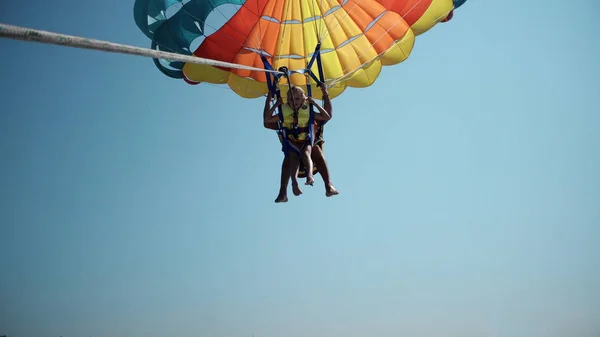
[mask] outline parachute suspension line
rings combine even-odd
[[[318,41],[319,43],[323,42],[327,35],[328,27],[326,20],[325,15],[327,12],[324,8],[323,0],[313,0],[313,5],[318,2],[319,15],[320,19],[318,24],[315,23],[316,27],[317,25],[317,29],[318,35],[317,33]],[[325,2],[329,5],[329,0]]]
[[[259,7],[259,2],[256,2],[257,7],[256,9],[256,13],[255,13],[259,19],[258,20],[259,36],[257,37],[258,41],[257,49],[260,50],[261,54],[265,53],[263,46],[264,37],[261,23],[262,17],[264,13],[259,13],[260,8]]]
[[[321,28],[321,32],[319,36],[319,43],[323,42],[327,37],[329,34],[329,25],[327,22],[325,14],[328,12],[324,9],[323,0],[320,0],[319,9],[320,7],[321,17],[321,22],[320,26]],[[333,20],[335,16],[332,15],[332,18],[329,23],[331,23]],[[325,4],[330,5],[328,0],[327,0]],[[336,4],[337,6],[337,1]]]
[[[381,56],[379,54],[373,58],[361,64],[360,66],[348,73],[345,73],[349,70],[347,66],[342,72],[347,74],[337,78],[330,83],[330,86],[338,83],[351,76],[358,70]],[[380,37],[371,44],[371,46],[375,44],[380,40],[392,29],[403,20],[397,20],[394,24],[387,29]],[[423,0],[418,0],[403,16],[402,14],[402,19],[406,16],[418,6]],[[365,49],[361,50],[358,56],[360,58],[365,54],[367,46]],[[432,21],[435,22],[440,19],[439,18]],[[406,43],[404,40],[402,43]]]
[[[182,78],[185,82],[189,84],[194,85],[198,84],[197,82],[193,82],[183,75],[182,75],[181,71],[176,71],[169,69],[165,68],[160,62],[158,58],[153,58],[154,63],[161,72],[166,75],[172,78],[178,79]],[[155,47],[158,46],[173,53],[176,53],[172,49],[159,43],[153,41],[151,49],[155,51]],[[227,88],[220,85],[208,82],[204,83],[214,87],[226,90],[232,90],[229,88]],[[260,96],[262,92],[251,89],[246,88],[245,90],[253,94],[257,94]],[[243,48],[243,45],[237,41],[239,45],[240,44]],[[232,39],[229,35],[226,35]]]
[[[317,12],[315,9],[315,2],[318,0],[313,0],[311,1],[312,13],[311,17],[313,18],[313,25],[317,39],[320,43],[321,40],[320,39],[321,33],[320,26],[317,22],[317,21],[321,22],[323,20],[318,20],[317,17]],[[319,5],[319,12],[321,11],[321,7]]]
[[[340,82],[346,78],[351,76],[358,70],[380,57],[380,55],[375,55],[372,59],[367,61],[363,63],[355,69],[345,75],[342,76],[332,81],[330,84],[331,85],[335,84]],[[401,22],[400,20],[397,21],[391,26],[376,40],[371,44],[371,46],[378,42],[380,39],[384,37],[384,35],[397,25],[397,24]],[[365,54],[367,46],[358,54],[358,58],[362,57]],[[349,70],[347,66],[346,68],[343,69],[342,73],[347,73],[345,72]],[[406,41],[402,41],[401,43],[406,43]],[[397,42],[393,42],[396,43],[397,45]]]
[[[206,26],[207,26],[217,31],[218,29],[211,25],[207,25],[206,20],[201,20],[194,15],[188,11],[185,10],[183,6],[180,10],[184,12],[188,15],[196,20],[196,21],[201,22]],[[222,11],[218,6],[214,6],[212,0],[208,0],[209,4],[226,20],[228,20],[228,18]],[[228,34],[225,34],[228,38],[235,42],[243,48],[245,46],[233,37]],[[235,8],[236,6],[236,11],[240,9],[235,5],[235,4],[228,1],[229,4],[234,5]],[[246,44],[250,45],[252,44],[248,43],[248,39],[249,38],[245,37],[244,38]],[[207,37],[207,35],[203,33],[203,37]],[[237,32],[240,36],[244,36],[238,32],[240,31]],[[242,20],[246,26],[247,27],[244,20]]]
[[[282,45],[284,40],[286,29],[289,24],[290,23],[283,23],[286,22],[282,19],[288,17],[291,12],[291,1],[286,1],[285,3],[285,7],[283,10],[282,17],[281,15],[282,21],[280,22],[280,26],[283,26],[280,30],[279,39],[280,43],[278,47],[281,49],[281,45]],[[290,34],[291,36],[291,31]]]
[[[407,15],[420,4],[423,0],[420,0],[414,4],[402,17],[404,19],[405,16]]]
[[[328,29],[326,30],[326,34],[318,41],[321,42],[326,38],[330,36],[332,32],[340,27],[341,27],[341,22],[349,17],[351,12],[358,8],[361,1],[362,0],[357,0],[354,4],[354,6],[347,11],[346,11],[344,16],[338,20],[335,20],[335,15],[332,14],[334,13],[330,13],[331,19],[328,24],[325,22],[325,24]],[[334,20],[336,21],[332,28],[331,26]],[[326,21],[325,18],[323,18],[323,21]]]
[[[230,35],[225,33],[224,35],[233,41],[243,49],[249,47],[254,52],[260,55],[264,54],[265,52],[263,48],[262,32],[262,28],[260,24],[260,20],[261,14],[259,14],[259,4],[257,1],[257,9],[251,11],[249,7],[245,7],[253,14],[259,18],[259,36],[253,35],[252,41],[250,41],[249,37],[242,34],[239,30],[235,30],[239,36],[243,36],[244,41],[243,43],[238,40]],[[185,13],[199,22],[203,22],[205,26],[208,26],[216,31],[218,30],[212,26],[207,24],[206,20],[201,20],[187,10],[186,12],[183,6],[182,9]],[[208,0],[210,5],[217,11],[221,14],[222,17],[227,20],[228,18],[218,6],[214,7],[213,0]],[[236,14],[243,5],[238,5],[230,1],[227,2],[231,4],[236,8]],[[250,31],[252,30],[250,28],[243,16],[241,20],[244,26]],[[258,92],[250,90],[250,92],[258,93]],[[203,33],[204,38],[208,36]],[[185,81],[191,84],[196,84],[191,82]]]
[[[327,33],[327,23],[324,16],[325,12],[323,10],[324,6],[323,5],[323,0],[319,0],[320,2],[319,7],[321,15],[320,26],[319,42],[322,42],[326,33]]]
[[[331,86],[338,83],[347,78],[367,64],[371,62],[380,56],[378,55],[370,60],[362,64],[356,69],[348,73],[345,72],[348,71],[348,66],[341,72],[346,74],[332,81],[329,85]],[[372,46],[376,44],[380,40],[392,29],[398,24],[403,21],[398,20],[390,27],[375,41],[370,45]],[[418,0],[405,14],[401,16],[402,19],[417,7],[423,0]],[[352,8],[346,11],[346,15],[344,19],[354,10],[357,8],[361,0],[357,0]],[[336,21],[336,25],[332,28],[328,29],[328,36],[336,29],[338,29],[341,25],[341,20]],[[362,57],[367,50],[368,47],[365,47],[358,56],[358,58]],[[330,25],[334,19],[330,20]]]
[[[331,85],[337,84],[346,78],[351,76],[355,72],[376,59],[380,57],[380,54],[368,61],[363,63],[358,67],[354,70],[332,81],[330,84]],[[392,29],[397,25],[404,21],[398,20],[392,25],[373,42],[371,46],[376,44],[380,40]],[[412,7],[401,17],[403,18],[411,12],[422,0],[420,0]],[[367,46],[365,49],[361,50],[360,54],[358,54],[358,58],[362,57],[365,54]],[[349,70],[347,66],[341,73],[345,73]],[[401,42],[405,44],[405,41]]]
[[[245,42],[250,48],[263,50],[260,47],[262,44],[259,37],[253,35],[254,41],[248,41],[248,37],[245,37]],[[241,20],[245,28],[249,31],[251,31],[251,30],[243,16],[241,16]],[[236,9],[236,13],[239,13],[239,9],[243,6],[241,6],[238,8],[235,4],[234,6]],[[228,18],[221,12],[218,7],[216,7],[217,11],[218,9],[226,20]],[[260,17],[258,13],[256,12],[251,11],[251,13],[256,15]],[[260,21],[259,24],[260,26]]]
[[[354,4],[354,6],[347,11],[346,10],[346,15],[341,19],[336,21],[335,26],[329,29],[328,30],[327,34],[324,38],[328,37],[334,30],[339,28],[341,25],[341,21],[348,17],[350,13],[356,9],[361,1],[362,0],[357,0]],[[423,0],[418,0],[402,17],[404,20],[404,17],[414,10]],[[332,18],[329,22],[330,25],[334,20],[336,16],[332,16]],[[400,22],[396,22],[392,27],[399,23]],[[385,32],[387,33],[390,30],[388,29],[389,30]]]
[[[27,28],[4,24],[0,23],[0,37],[10,38],[15,40],[32,41],[43,43],[59,45],[77,48],[97,50],[107,52],[118,53],[165,59],[196,64],[216,66],[226,68],[249,70],[267,72],[278,74],[281,72],[262,68],[248,66],[193,56],[148,49],[105,41],[74,36]]]
[[[206,26],[216,31],[218,30],[217,28],[211,25],[207,24],[206,20],[201,20],[191,13],[189,11],[185,10],[185,7],[182,7],[180,10],[187,14],[189,16],[195,19],[196,21],[201,22]],[[243,44],[230,35],[228,34],[224,34],[225,36],[236,43],[242,47],[243,47]],[[224,19],[228,19],[227,18],[217,7],[217,11],[219,11],[224,18]],[[202,35],[206,38],[208,36],[204,33],[204,31]],[[247,39],[246,37],[246,41],[247,43]]]
[[[183,64],[178,64],[172,63],[168,64],[173,68],[167,68],[167,66],[163,65],[158,58],[152,58],[155,65],[161,72],[169,77],[177,79],[182,79],[188,83],[194,85],[199,83],[191,81],[182,73]],[[206,27],[212,28],[213,30],[217,31],[218,29],[197,17],[193,14],[186,10],[185,4],[180,0],[181,6],[179,10],[195,20],[202,23]],[[151,46],[152,50],[161,50],[165,50],[174,53],[178,52],[153,39]],[[224,36],[233,41],[242,48],[244,48],[244,43],[243,43],[224,32]],[[223,17],[224,19],[228,19],[219,8],[214,6],[212,0],[208,0],[210,5],[218,11]],[[184,55],[190,55],[194,53],[189,46],[186,49],[190,52]],[[201,36],[208,37],[205,33],[205,29],[203,29]],[[244,36],[245,43],[248,44],[248,39]],[[238,35],[243,36],[243,33]]]

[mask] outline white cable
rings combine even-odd
[[[17,40],[34,41],[44,43],[89,49],[118,53],[144,56],[148,57],[200,64],[239,69],[250,70],[280,74],[281,72],[231,63],[192,56],[149,49],[114,43],[110,42],[67,35],[32,29],[10,25],[0,23],[0,37],[12,38]]]

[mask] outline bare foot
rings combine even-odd
[[[293,194],[296,196],[298,196],[302,194],[303,193],[297,184],[293,184],[292,186]]]
[[[339,193],[331,183],[326,189],[326,197],[330,197],[336,195],[340,194]]]
[[[311,186],[313,185],[315,181],[313,175],[311,174],[307,174],[306,181],[305,185],[311,185]]]
[[[275,203],[283,203],[288,202],[288,198],[287,195],[283,194],[279,194],[277,198],[275,199]]]

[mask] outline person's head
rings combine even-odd
[[[292,86],[288,92],[287,93],[287,98],[288,104],[292,107],[296,109],[299,109],[306,101],[307,97],[305,94],[304,90],[300,87],[296,86]]]

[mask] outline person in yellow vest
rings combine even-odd
[[[286,140],[291,149],[286,153],[282,164],[281,181],[279,195],[274,202],[287,202],[287,185],[291,176],[293,192],[296,196],[302,194],[297,181],[301,161],[303,163],[306,176],[306,185],[313,185],[314,181],[313,172],[313,159],[323,178],[327,197],[339,194],[331,182],[326,161],[322,150],[319,146],[325,141],[321,138],[316,139],[315,131],[317,127],[316,122],[326,122],[330,120],[332,115],[332,110],[326,86],[323,83],[320,87],[323,93],[324,109],[311,97],[307,97],[301,87],[292,86],[287,94],[287,103],[283,103],[280,98],[270,109],[269,107],[272,97],[272,92],[267,95],[264,112],[264,126],[269,129],[278,130],[277,122],[281,122],[281,126],[286,130]],[[310,114],[310,104],[318,111],[314,115],[315,126],[309,129]],[[280,105],[282,109],[283,120],[280,120],[279,114],[273,115],[273,113]],[[313,140],[314,148],[310,143],[309,132],[313,130],[310,134]]]

